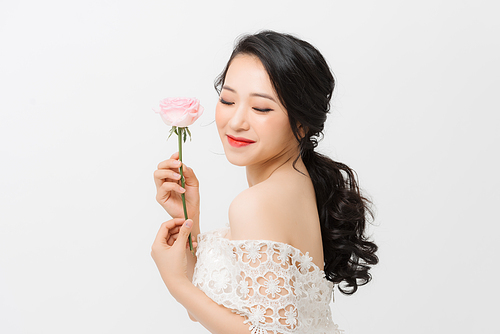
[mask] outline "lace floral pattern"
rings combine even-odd
[[[329,304],[332,298],[333,283],[324,278],[324,272],[315,265],[308,253],[304,254],[292,246],[287,244],[265,240],[230,240],[225,238],[227,228],[198,235],[197,261],[193,277],[193,284],[201,290],[217,303],[223,305],[246,318],[244,322],[249,324],[251,334],[312,333],[319,334],[328,333],[339,334],[344,333],[332,322]]]

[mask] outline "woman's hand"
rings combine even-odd
[[[185,220],[182,218],[175,218],[163,223],[158,232],[152,247],[151,255],[155,262],[158,268],[162,278],[169,290],[174,289],[176,285],[184,280],[189,281],[187,270],[188,256],[192,256],[189,250],[188,236],[191,232],[193,225],[192,219]],[[193,242],[193,247],[197,246],[197,242]]]
[[[199,183],[192,169],[183,164],[183,172],[185,180],[185,188],[182,188],[180,180],[179,168],[181,165],[178,152],[176,152],[167,160],[160,162],[157,169],[154,173],[154,179],[157,190],[156,200],[168,213],[173,218],[184,218],[184,215],[181,194],[185,193],[186,204],[188,213],[188,217],[193,219],[197,225],[198,221],[200,204],[199,187]]]

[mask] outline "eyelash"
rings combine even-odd
[[[261,112],[269,112],[273,110],[274,109],[270,109],[266,108],[266,109],[252,108],[255,110]]]
[[[268,108],[264,109],[256,108],[254,107],[253,109],[260,112],[264,112],[264,113],[272,111],[273,109]],[[220,102],[223,104],[228,105],[234,105],[234,102],[230,102],[223,100],[225,99],[220,98]]]
[[[221,98],[220,97],[220,102],[223,104],[228,105],[232,105],[235,103],[233,102],[228,102]]]

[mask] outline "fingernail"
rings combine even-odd
[[[192,221],[190,220],[186,220],[184,224],[185,227],[190,228],[192,225]]]
[[[186,190],[183,188],[181,186],[179,191],[182,193],[184,193]]]

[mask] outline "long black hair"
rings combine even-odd
[[[323,129],[330,107],[330,102],[335,84],[333,74],[321,53],[310,44],[293,36],[272,31],[263,31],[253,35],[245,35],[238,40],[225,68],[215,81],[215,87],[219,94],[223,85],[227,71],[232,60],[239,54],[253,55],[259,58],[266,70],[280,101],[287,111],[291,128],[299,144],[300,154],[314,186],[321,228],[325,266],[324,270],[326,278],[339,286],[339,290],[346,294],[354,294],[360,286],[371,281],[370,266],[378,263],[378,258],[375,254],[378,247],[366,237],[366,221],[373,216],[369,201],[361,195],[355,172],[343,163],[337,162],[314,150],[323,134]]]

